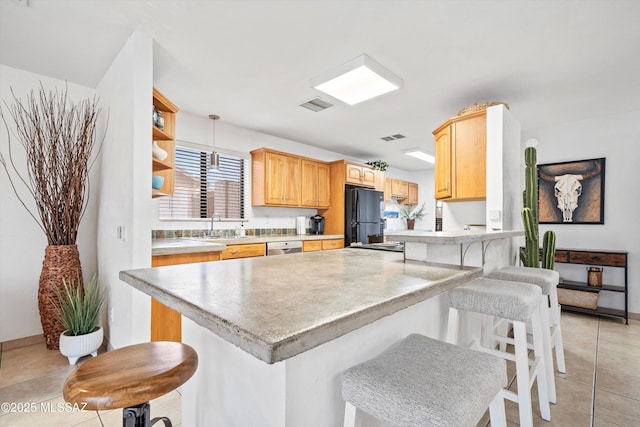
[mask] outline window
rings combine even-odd
[[[219,154],[219,170],[213,170],[208,168],[211,152],[184,147],[176,146],[174,195],[162,198],[159,203],[159,217],[166,220],[211,218],[214,214],[222,219],[244,219],[244,187],[246,164],[243,158],[226,154]]]

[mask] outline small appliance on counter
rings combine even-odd
[[[298,235],[302,235],[306,234],[307,224],[307,218],[304,216],[299,216],[297,217],[296,218],[296,234]]]
[[[324,234],[324,226],[325,220],[323,216],[319,215],[315,215],[310,218],[311,228],[311,234],[317,235],[321,235]]]

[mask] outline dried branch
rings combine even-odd
[[[16,127],[13,133],[24,150],[27,162],[26,174],[17,167],[14,161],[11,132],[1,108],[0,115],[7,131],[9,166],[0,153],[0,160],[8,176],[13,190],[21,203],[38,224],[45,234],[50,245],[66,245],[75,244],[80,223],[87,207],[89,191],[89,173],[99,153],[99,147],[94,154],[96,123],[99,112],[97,96],[74,103],[67,98],[67,88],[62,92],[57,90],[46,92],[41,84],[37,93],[31,91],[25,101],[19,100],[11,88],[13,100],[12,105],[4,104]],[[37,214],[31,211],[20,195],[16,184],[27,189],[35,201]]]

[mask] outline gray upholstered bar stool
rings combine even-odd
[[[539,268],[512,266],[507,266],[486,275],[485,277],[501,280],[522,282],[537,285],[541,287],[543,295],[548,296],[549,318],[551,343],[555,350],[556,360],[558,371],[566,374],[561,327],[561,307],[558,301],[557,287],[559,283],[559,273],[554,270]]]
[[[518,394],[505,389],[505,398],[518,403],[520,425],[529,426],[533,425],[531,394],[531,388],[537,379],[540,415],[544,419],[550,421],[550,411],[546,376],[542,326],[540,313],[542,296],[540,287],[525,283],[513,282],[508,285],[503,281],[484,278],[479,278],[449,291],[449,317],[447,341],[451,343],[457,343],[459,322],[459,311],[475,312],[507,320],[513,323],[514,338],[497,337],[513,344],[515,349],[515,355],[510,353],[483,347],[477,344],[474,348],[515,362]],[[527,339],[527,324],[531,325],[533,334],[534,358],[530,361],[528,356]]]
[[[506,362],[497,357],[457,346],[416,334],[412,334],[393,345],[377,357],[346,370],[342,377],[342,394],[345,401],[345,427],[361,424],[361,410],[392,425],[409,427],[422,426],[476,426],[489,406],[492,427],[506,426],[503,389],[507,382]]]

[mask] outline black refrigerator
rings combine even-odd
[[[346,186],[345,191],[345,246],[349,246],[353,243],[358,242],[365,244],[369,244],[369,236],[377,236],[382,239],[385,224],[384,215],[384,192],[358,187]]]

